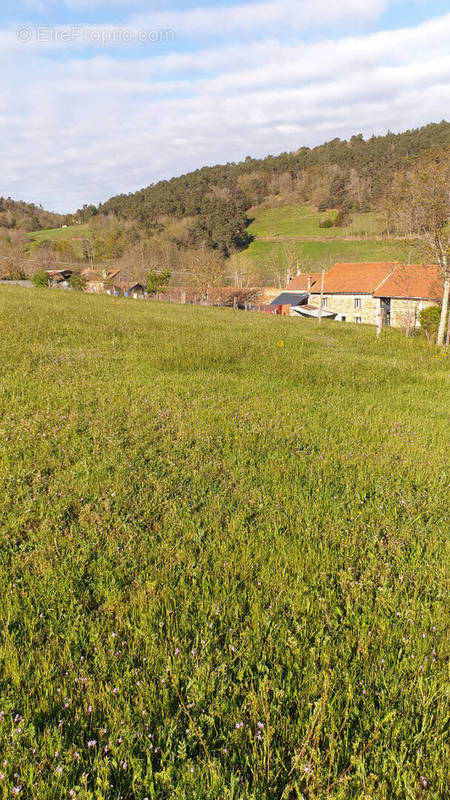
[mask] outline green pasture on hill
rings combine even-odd
[[[248,211],[248,216],[252,221],[248,231],[257,238],[266,237],[275,237],[288,238],[303,237],[308,238],[313,237],[330,238],[354,236],[364,236],[373,237],[381,234],[384,226],[381,215],[375,212],[363,213],[351,213],[349,224],[341,227],[320,228],[318,223],[328,220],[335,221],[337,210],[329,210],[325,212],[318,212],[308,204],[302,205],[287,205],[271,207],[260,206],[252,208]]]
[[[82,249],[82,239],[89,235],[89,224],[80,224],[78,225],[72,225],[65,228],[45,229],[37,231],[27,234],[30,244],[31,249],[33,249],[45,240],[56,242],[60,242],[65,241],[71,244],[78,255],[81,255]]]
[[[337,211],[318,212],[308,204],[271,207],[258,206],[249,210],[248,215],[252,221],[248,229],[254,240],[240,257],[250,257],[264,282],[273,277],[273,263],[287,267],[287,261],[291,262],[293,252],[298,256],[299,267],[309,270],[329,269],[337,261],[353,262],[362,261],[392,261],[397,260],[409,263],[417,258],[413,248],[402,240],[381,238],[383,223],[381,216],[375,212],[350,214],[350,223],[345,227],[319,228],[319,222],[328,219],[335,220]]]
[[[446,670],[449,407],[449,357],[419,339],[388,329],[377,342],[374,329],[209,308],[169,305],[46,290],[0,287],[0,564],[2,587],[0,598],[0,797],[40,798],[94,800],[265,800],[272,799],[391,800],[442,798],[446,795]]]
[[[319,270],[323,268],[328,269],[337,262],[384,261],[401,261],[405,263],[414,262],[414,251],[405,243],[400,241],[386,240],[375,240],[345,241],[330,240],[326,241],[292,241],[292,245],[298,257],[299,265],[304,270]],[[287,255],[285,242],[254,240],[244,252],[257,264],[262,272],[273,261],[282,265],[286,263]]]

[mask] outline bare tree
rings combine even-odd
[[[222,285],[225,273],[224,258],[219,252],[203,247],[195,251],[189,251],[186,255],[185,271],[189,274],[191,281],[200,291],[203,302],[208,300],[208,294],[210,289]]]
[[[426,264],[433,262],[439,265],[442,275],[444,286],[441,315],[437,338],[437,344],[442,347],[444,340],[450,289],[450,153],[444,153],[427,159],[418,163],[395,181],[390,199],[389,210],[398,232],[402,235],[410,238],[417,237],[413,244]]]

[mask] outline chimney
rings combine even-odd
[[[311,276],[308,276],[307,283],[307,290],[308,294],[310,293],[311,289]]]
[[[102,275],[104,280],[105,279],[107,278],[107,270],[105,269],[103,269]]]

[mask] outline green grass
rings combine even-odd
[[[172,306],[50,291],[0,288],[0,568],[2,581],[0,659],[0,798],[11,798],[13,786],[21,785],[23,798],[114,799],[261,800],[291,798],[396,800],[445,797],[446,538],[448,533],[448,359],[419,339],[407,339],[390,329],[377,342],[373,328],[289,319],[220,309]]]
[[[379,240],[345,241],[329,240],[331,241],[296,241],[292,244],[298,256],[300,267],[312,270],[331,267],[335,262],[382,261],[402,260],[406,263],[412,257],[408,245],[400,241]],[[253,259],[264,269],[264,264],[268,262],[275,257],[280,264],[285,264],[286,255],[284,242],[256,240],[243,252],[248,256]]]
[[[78,225],[71,225],[66,228],[46,229],[28,233],[27,236],[30,240],[32,249],[44,240],[57,241],[55,242],[66,241],[72,244],[78,255],[81,255],[81,240],[89,235],[89,224],[80,224]]]
[[[309,238],[313,237],[330,238],[353,236],[373,236],[381,234],[383,227],[380,215],[374,212],[366,213],[351,213],[352,223],[344,227],[320,228],[318,222],[328,219],[334,220],[338,211],[317,212],[309,205],[304,205],[287,205],[269,208],[263,207],[255,207],[249,210],[248,215],[253,221],[248,230],[253,235],[258,238],[264,237],[289,238],[302,237]]]
[[[352,223],[344,228],[319,228],[319,221],[325,219],[334,219],[336,211],[318,213],[309,205],[288,205],[271,208],[255,207],[249,210],[248,215],[253,221],[248,229],[254,240],[243,253],[244,257],[249,257],[254,261],[263,281],[273,281],[273,261],[286,266],[286,258],[292,259],[292,250],[297,253],[300,267],[304,269],[313,270],[328,268],[338,261],[355,262],[355,261],[398,260],[408,263],[414,256],[409,246],[403,241],[384,239],[380,237],[382,230],[382,221],[379,214],[372,212],[364,214],[352,213]]]

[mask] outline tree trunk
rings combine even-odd
[[[440,322],[439,327],[437,339],[437,346],[443,346],[444,342],[445,330],[447,319],[447,315],[449,302],[450,284],[450,274],[444,278],[444,288],[443,299]]]
[[[319,306],[318,315],[318,323],[320,326],[322,319],[322,310],[323,298],[324,286],[325,274],[325,270],[322,270],[321,281],[321,289]]]

